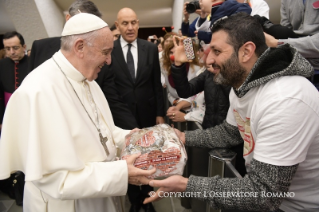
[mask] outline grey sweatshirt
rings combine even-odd
[[[199,177],[191,175],[187,185],[186,192],[201,192],[201,194],[208,194],[212,191],[225,194],[233,193],[237,193],[239,197],[225,198],[222,196],[215,196],[203,195],[198,198],[202,200],[208,201],[213,208],[230,209],[237,209],[247,211],[280,211],[279,207],[283,201],[283,197],[277,196],[266,198],[259,195],[255,196],[251,195],[245,196],[239,195],[246,192],[253,193],[284,193],[288,191],[292,180],[297,170],[299,164],[288,166],[278,166],[265,163],[252,159],[249,173],[242,179],[234,178],[230,179],[226,178],[222,179],[218,176],[210,178],[204,177]],[[313,69],[307,60],[300,55],[296,50],[289,45],[284,45],[278,48],[271,48],[265,51],[259,58],[242,86],[235,93],[239,99],[242,97],[251,89],[265,84],[274,78],[278,78],[284,76],[292,76],[297,75],[307,77],[312,75]],[[237,127],[225,122],[215,127],[204,130],[186,131],[185,136],[187,146],[206,147],[210,148],[223,147],[230,147],[243,142],[242,138]],[[277,58],[283,58],[282,55],[287,55],[287,58],[283,60]]]

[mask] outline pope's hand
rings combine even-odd
[[[149,176],[155,173],[156,172],[156,168],[154,167],[153,169],[149,170],[143,170],[139,168],[137,168],[133,165],[135,161],[141,154],[142,153],[137,153],[139,154],[134,154],[126,158],[126,160],[128,168],[128,175],[129,179],[128,180],[130,184],[137,185],[147,185],[151,179],[148,179],[147,176]]]
[[[130,134],[134,132],[136,132],[140,130],[139,128],[134,128],[134,129],[130,131]]]
[[[163,180],[151,180],[149,184],[150,186],[155,187],[159,187],[159,189],[154,194],[152,191],[152,195],[144,200],[143,204],[145,204],[158,200],[163,197],[164,193],[167,192],[182,192],[186,190],[187,182],[188,184],[188,179],[178,175],[174,175],[176,176],[172,176]]]

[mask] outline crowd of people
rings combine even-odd
[[[281,24],[273,24],[269,19],[269,8],[265,0],[198,0],[199,7],[194,12],[199,16],[189,24],[190,13],[188,6],[191,2],[185,2],[183,10],[183,20],[179,31],[166,33],[162,38],[152,34],[147,40],[138,38],[139,20],[134,10],[124,7],[118,11],[115,23],[110,26],[101,19],[102,14],[92,1],[84,0],[75,2],[70,6],[61,36],[33,41],[31,49],[27,50],[23,36],[17,32],[9,32],[3,35],[4,50],[0,52],[0,97],[0,147],[0,187],[3,192],[9,176],[16,171],[22,171],[25,176],[23,207],[25,212],[44,211],[124,211],[122,195],[127,194],[131,204],[130,212],[138,212],[142,207],[145,212],[155,212],[152,202],[162,197],[160,192],[187,192],[195,194],[196,199],[210,204],[213,208],[248,211],[319,211],[319,92],[313,84],[314,76],[319,70],[319,13],[317,0],[281,0]],[[244,178],[233,178],[207,177],[207,164],[201,166],[189,176],[172,176],[162,180],[148,179],[156,170],[140,170],[133,165],[139,154],[132,155],[125,160],[118,160],[119,153],[125,145],[125,136],[132,131],[165,123],[165,115],[172,122],[198,122],[204,129],[182,132],[175,128],[176,133],[185,146],[199,149],[191,160],[203,160],[208,162],[208,151],[213,148],[229,148],[236,153],[236,169]],[[191,36],[195,58],[188,60],[183,41]],[[194,205],[189,210],[200,211],[204,210]],[[169,107],[165,108],[164,98],[168,100]]]

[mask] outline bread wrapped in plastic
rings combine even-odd
[[[184,167],[187,161],[187,155],[184,146],[176,134],[173,128],[166,124],[161,124],[153,127],[145,128],[135,132],[131,133],[126,136],[126,147],[122,150],[121,157],[122,159],[126,159],[130,155],[138,153],[142,153],[136,160],[134,164],[135,167],[140,168],[144,170],[149,170],[156,166],[156,172],[150,177],[154,178],[161,177],[165,177],[173,175],[182,175],[183,173]]]

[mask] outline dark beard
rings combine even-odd
[[[243,83],[246,76],[246,71],[239,63],[237,55],[234,52],[229,59],[224,63],[221,66],[221,67],[217,65],[213,65],[213,68],[216,67],[220,69],[220,73],[214,76],[214,80],[217,84],[228,85],[237,88]]]

